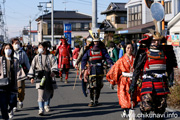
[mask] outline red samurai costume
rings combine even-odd
[[[59,73],[60,79],[61,82],[62,80],[62,73],[64,70],[66,75],[65,79],[65,83],[69,82],[67,81],[68,79],[68,75],[70,67],[70,60],[71,54],[72,54],[70,45],[68,44],[66,39],[60,39],[61,41],[61,45],[58,47],[56,55],[59,53],[59,55],[58,60],[59,58],[58,64],[58,68],[60,69]]]

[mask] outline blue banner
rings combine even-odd
[[[69,39],[68,40],[68,44],[71,44],[71,39],[72,41],[71,36],[72,29],[71,28],[71,24],[64,24],[64,34],[65,38]]]

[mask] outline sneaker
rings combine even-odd
[[[44,108],[46,112],[49,112],[50,110],[49,106],[45,106]]]
[[[19,108],[23,108],[23,102],[19,102]]]
[[[8,112],[9,118],[10,119],[12,119],[14,116],[13,109],[9,114]]]
[[[89,107],[93,107],[94,106],[94,102],[90,102],[88,105]]]
[[[41,108],[40,107],[38,115],[39,114],[41,116],[45,115],[44,114],[44,110]]]
[[[13,110],[13,112],[16,112],[17,111],[17,107],[14,107]]]

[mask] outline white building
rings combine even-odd
[[[60,37],[61,39],[64,35],[64,24],[71,24],[72,31],[71,32],[71,36],[73,39],[76,35],[77,36],[87,37],[89,34],[88,30],[89,30],[91,26],[92,18],[90,15],[88,15],[74,11],[54,11],[54,44],[58,44]],[[37,22],[38,28],[38,41],[51,41],[51,13],[49,13],[38,17],[36,20],[38,23]]]
[[[171,35],[180,35],[180,11],[175,17],[168,22],[168,27],[170,36]]]
[[[38,45],[39,41],[38,43],[38,37],[37,30],[31,30],[31,40],[30,42],[30,38],[29,34],[23,34],[22,38],[23,36],[23,43],[25,44],[29,44],[27,43],[34,45]],[[29,32],[29,31],[28,30],[28,32]]]
[[[118,30],[118,34],[128,34],[128,38],[129,37],[131,38],[130,39],[135,38],[142,38],[142,34],[148,32],[148,29],[154,29],[153,19],[151,15],[150,9],[146,6],[145,0],[130,0],[125,6],[127,9],[127,29],[126,29],[119,31]],[[164,5],[165,11],[165,23],[167,26],[167,22],[169,22],[180,10],[180,0],[165,0],[165,7]],[[130,33],[131,35],[131,37],[129,35]]]

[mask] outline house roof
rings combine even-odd
[[[115,31],[116,30],[109,20],[107,20],[105,19],[102,23],[100,27],[101,30],[108,31]]]
[[[145,33],[150,31],[150,29],[155,29],[155,27],[154,22],[148,22],[148,23],[136,26],[128,28],[118,31],[117,30],[117,34],[130,34],[141,33]]]
[[[83,19],[90,20],[93,18],[89,15],[88,15],[74,11],[54,11],[54,19]],[[45,14],[43,15],[43,19],[51,19],[51,13],[47,13],[49,14]],[[40,16],[35,20],[38,21],[41,19],[42,19],[42,16]]]
[[[119,3],[111,2],[106,10],[106,11],[101,12],[101,14],[107,14],[113,12],[127,12],[127,9],[125,7],[126,3]]]
[[[169,29],[175,25],[180,19],[180,12],[174,16],[168,23],[168,29]]]

